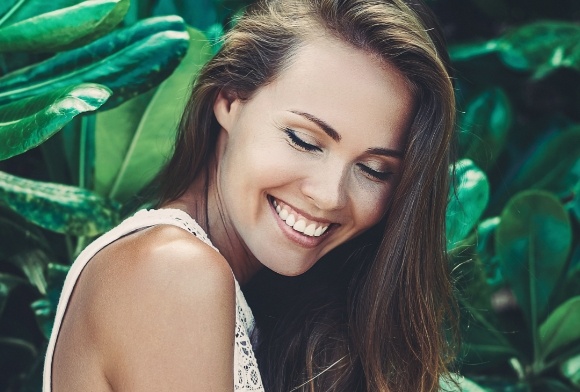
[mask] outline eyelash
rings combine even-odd
[[[310,152],[318,151],[321,152],[321,148],[306,142],[297,136],[295,132],[291,129],[285,127],[284,131],[287,135],[291,143],[295,146],[303,150]]]
[[[321,148],[306,142],[296,135],[295,131],[288,128],[284,128],[284,131],[287,135],[291,144],[300,149],[309,152],[313,152],[317,151],[320,152],[323,150]],[[376,180],[382,181],[386,181],[392,176],[393,172],[382,172],[374,170],[365,165],[361,164],[356,164],[366,175],[371,177]]]
[[[372,169],[367,166],[360,164],[358,164],[359,168],[366,174],[372,177],[377,180],[384,181],[390,179],[393,173],[391,172],[383,172],[377,171]]]

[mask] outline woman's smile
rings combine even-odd
[[[282,232],[291,240],[295,242],[299,245],[308,248],[313,248],[319,245],[338,225],[327,220],[314,218],[292,206],[272,196],[268,196],[268,200],[276,221]]]

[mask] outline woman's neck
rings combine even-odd
[[[249,281],[259,269],[264,266],[254,257],[245,245],[227,216],[218,188],[215,183],[215,170],[211,164],[210,169],[200,174],[183,195],[177,199],[163,205],[162,208],[176,208],[184,211],[194,218],[206,233],[212,242],[229,264],[238,282],[243,285]]]

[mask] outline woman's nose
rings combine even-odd
[[[321,210],[337,210],[346,206],[348,197],[347,188],[347,181],[348,173],[347,168],[343,166],[329,168],[327,165],[308,172],[305,180],[302,184],[302,193],[311,200],[316,207]]]

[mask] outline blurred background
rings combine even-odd
[[[0,391],[40,391],[43,357],[63,279],[76,255],[92,240],[138,208],[146,206],[150,183],[171,152],[172,138],[191,83],[199,68],[220,48],[220,38],[250,1],[236,0],[3,0],[0,4]],[[456,165],[447,218],[448,248],[460,306],[462,343],[455,369],[488,391],[580,391],[580,2],[576,0],[428,0],[446,34],[453,66],[458,108]]]

